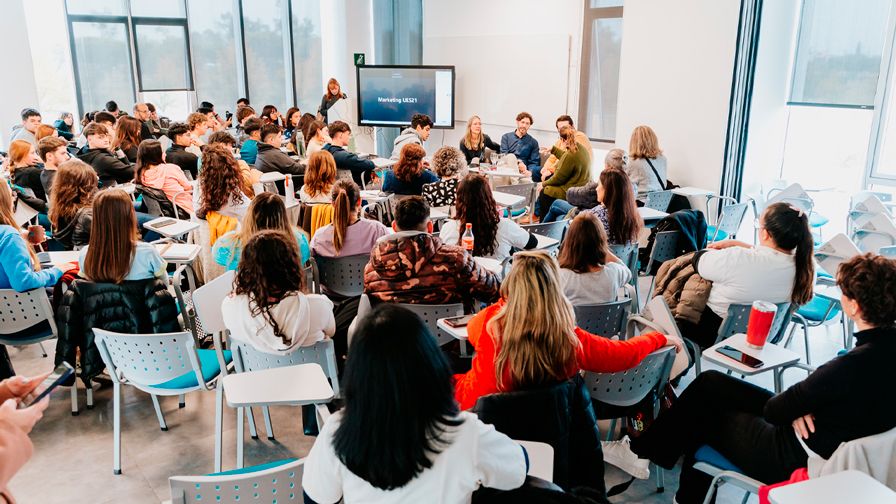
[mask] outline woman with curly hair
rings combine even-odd
[[[456,218],[446,221],[441,230],[440,237],[444,243],[461,245],[461,238],[467,224],[471,224],[474,237],[473,255],[479,257],[489,257],[501,261],[510,256],[512,248],[529,250],[537,246],[537,240],[535,236],[521,228],[516,222],[506,218],[501,218],[486,177],[480,174],[470,173],[457,186]]]
[[[422,195],[430,206],[453,206],[455,202],[458,180],[467,174],[467,163],[463,153],[456,148],[449,146],[443,146],[436,151],[432,160],[434,171],[441,179],[437,182],[423,185]]]
[[[243,186],[244,182],[241,171],[231,151],[223,143],[205,146],[203,161],[203,168],[199,176],[199,204],[197,210],[197,216],[204,218],[208,212],[216,212],[222,215],[236,218],[241,220],[245,215],[250,203],[249,199],[244,193]]]
[[[136,163],[138,147],[141,141],[141,123],[139,120],[129,116],[122,116],[117,120],[115,131],[115,139],[112,146],[112,150],[121,158],[123,156],[129,163]],[[120,149],[121,153],[117,153]]]
[[[53,181],[53,187],[50,194],[50,208],[48,216],[52,226],[53,238],[67,250],[76,250],[88,245],[90,236],[92,223],[92,202],[98,186],[98,176],[91,166],[78,159],[72,159],[59,165]]]
[[[424,168],[424,159],[426,152],[420,144],[410,143],[401,148],[399,160],[392,170],[386,171],[383,182],[382,191],[402,195],[421,195],[423,185],[433,183],[439,180],[437,176],[429,170]]]
[[[317,203],[331,203],[331,198],[330,193],[335,182],[336,178],[336,167],[335,160],[331,153],[327,151],[318,151],[310,156],[304,177],[304,184],[299,192],[300,199],[302,203],[310,204]]]
[[[259,351],[275,354],[289,353],[302,346],[309,346],[334,334],[335,328],[332,302],[323,295],[307,294],[305,274],[299,260],[299,251],[294,237],[280,230],[269,229],[257,232],[245,245],[233,285],[233,293],[222,302],[222,310],[225,325],[234,339],[249,343]]]

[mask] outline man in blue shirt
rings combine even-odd
[[[527,133],[533,122],[532,116],[527,112],[521,112],[516,116],[517,129],[502,136],[500,148],[501,153],[511,153],[515,155],[519,162],[521,173],[525,170],[530,170],[533,181],[537,182],[541,182],[541,171],[539,147],[538,142],[531,136]]]

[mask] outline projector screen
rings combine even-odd
[[[455,72],[453,66],[357,66],[358,114],[358,124],[364,126],[402,127],[409,126],[413,115],[418,113],[428,115],[433,121],[435,128],[452,128],[454,121],[454,96]]]

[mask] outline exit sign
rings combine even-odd
[[[354,53],[354,63],[356,66],[360,66],[365,64],[365,54],[363,53]]]

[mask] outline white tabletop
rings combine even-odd
[[[873,504],[891,504],[896,502],[896,493],[878,481],[864,473],[853,470],[848,470],[773,489],[769,492],[770,502],[774,504],[835,504],[850,503]]]
[[[374,164],[377,169],[389,168],[398,162],[393,160],[389,158],[384,158],[376,157],[370,159]]]
[[[194,244],[159,243],[155,245],[163,259],[172,264],[191,263],[194,261],[201,251],[201,246]]]
[[[800,355],[786,348],[767,342],[762,349],[751,348],[746,344],[746,334],[736,334],[728,338],[704,351],[701,355],[711,362],[744,375],[753,375],[791,365],[800,360]],[[763,366],[759,368],[753,368],[740,363],[729,357],[721,354],[715,350],[726,345],[730,346],[748,355],[763,361]]]
[[[441,329],[453,337],[459,340],[467,340],[468,336],[467,329],[467,325],[456,327],[452,327],[446,323],[444,318],[437,320],[437,327]]]
[[[493,197],[498,205],[505,207],[508,207],[516,205],[525,201],[526,197],[518,195],[506,193],[499,191],[493,191]]]
[[[56,265],[71,262],[78,262],[79,258],[79,251],[52,251],[50,252],[42,252],[37,255],[42,264]]]
[[[646,207],[639,207],[638,209],[639,213],[644,221],[648,221],[659,220],[668,216],[670,214],[658,210]]]
[[[194,222],[183,220],[176,220],[176,222],[163,227],[158,228],[154,227],[154,224],[159,222],[171,220],[173,218],[164,217],[160,217],[144,223],[143,227],[156,232],[163,236],[170,238],[179,237],[199,228],[199,224]]]
[[[136,189],[136,185],[132,182],[128,182],[130,183],[119,184],[113,187],[123,190],[128,194],[131,195],[135,193]]]
[[[697,187],[688,186],[672,189],[673,194],[679,195],[687,197],[698,196],[710,196],[715,194],[714,191]]]
[[[224,391],[228,405],[232,407],[271,405],[299,405],[323,403],[332,399],[334,393],[320,365],[315,363],[302,364],[227,375],[223,378]]]
[[[489,177],[503,177],[522,178],[531,176],[531,173],[527,170],[526,172],[522,173],[517,170],[506,169],[504,168],[495,170],[488,166],[484,170],[482,166],[479,168],[470,168],[470,171],[478,172]]]
[[[279,172],[267,172],[262,174],[259,178],[259,182],[266,183],[281,181],[287,177],[285,175]]]
[[[449,219],[450,217],[448,211],[449,207],[430,207],[430,220],[435,221]]]
[[[559,244],[559,240],[542,235],[533,233],[536,238],[538,243],[535,249],[544,249],[549,248],[555,246]]]
[[[390,197],[390,194],[384,193],[378,190],[360,190],[361,199],[371,203],[379,202],[384,201]]]
[[[479,257],[474,257],[474,261],[478,263],[482,267],[487,270],[499,275],[503,272],[502,263],[496,259],[491,258]]]

